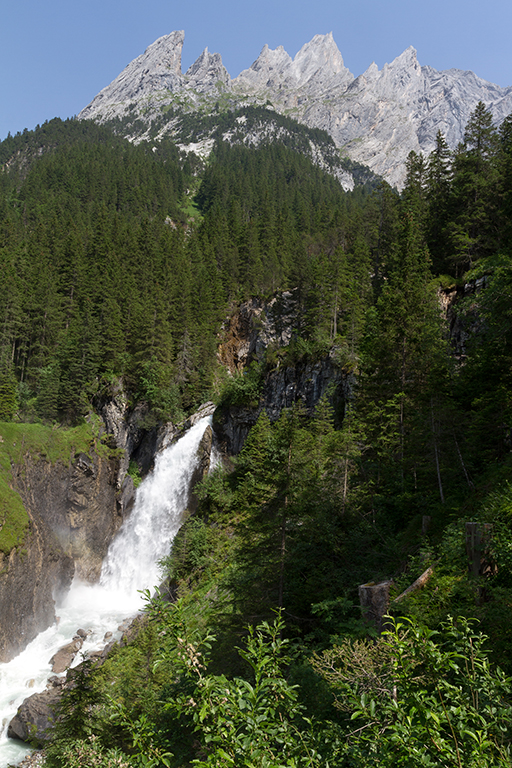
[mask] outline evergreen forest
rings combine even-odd
[[[482,768],[512,764],[512,115],[497,127],[481,102],[466,125],[463,143],[451,151],[440,132],[430,157],[410,153],[402,192],[354,166],[355,190],[346,192],[329,169],[316,166],[303,148],[311,141],[329,143],[328,135],[295,124],[295,139],[261,141],[258,147],[224,139],[222,114],[209,159],[180,151],[171,139],[154,135],[136,143],[122,138],[122,125],[56,119],[0,142],[0,422],[44,424],[65,432],[87,423],[98,404],[121,384],[132,406],[145,404],[144,428],[167,421],[180,422],[208,399],[218,404],[213,423],[235,408],[257,409],[266,380],[277,369],[330,360],[345,383],[343,404],[327,394],[312,411],[299,402],[272,421],[263,408],[242,449],[200,482],[198,511],[186,518],[162,567],[162,585],[153,598],[148,584],[146,613],[130,643],[114,649],[100,668],[87,659],[77,668],[43,761],[48,768],[99,767],[345,768],[447,766]],[[286,347],[268,348],[242,372],[227,373],[216,354],[228,319],[249,299],[268,300],[292,291],[296,302],[295,332]],[[379,625],[360,609],[359,587],[384,583],[389,587],[388,614]],[[476,558],[468,559],[468,530],[477,531]],[[265,120],[265,110],[246,108],[249,123]],[[180,130],[194,132],[188,115]]]

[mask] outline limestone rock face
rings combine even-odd
[[[272,50],[265,45],[259,57],[248,70],[244,70],[233,82],[233,87],[242,91],[257,90],[266,87],[271,89],[302,90],[294,97],[296,101],[307,94],[318,95],[327,89],[344,88],[353,81],[354,76],[344,65],[343,59],[331,34],[323,35],[315,35],[309,43],[305,44],[292,60],[282,47]]]
[[[270,100],[278,111],[284,111],[310,127],[324,129],[333,137],[335,144],[353,159],[368,166],[392,184],[401,187],[405,177],[405,160],[411,150],[428,154],[433,150],[437,131],[441,129],[450,147],[455,148],[462,139],[467,121],[480,99],[492,110],[496,123],[501,122],[512,110],[512,88],[502,88],[478,78],[474,73],[455,69],[439,72],[430,67],[420,65],[414,47],[410,47],[380,71],[374,63],[361,75],[354,79],[344,64],[332,36],[317,36],[298,53],[293,62],[284,60],[283,52],[274,64],[273,52],[264,49],[256,62],[232,81],[234,92],[246,92],[263,102],[263,97]],[[270,67],[267,61],[275,65],[272,76],[263,81]]]
[[[218,83],[221,87],[229,84],[229,76],[222,64],[221,56],[216,53],[211,55],[206,48],[184,76],[181,70],[181,63],[184,35],[184,31],[175,31],[160,38],[147,48],[145,52],[130,63],[111,84],[102,90],[80,114],[80,118],[104,120],[123,115],[134,106],[141,106],[143,101],[148,108],[148,99],[158,99],[157,109],[171,102],[173,94],[189,91],[193,101],[197,94],[212,92],[218,97]]]
[[[386,64],[380,72],[374,64],[366,72],[351,83],[341,99],[336,97],[324,104],[317,102],[307,106],[301,118],[307,124],[325,128],[332,135],[337,146],[343,147],[351,158],[369,166],[373,171],[382,175],[391,183],[401,187],[405,176],[404,161],[411,150],[428,154],[433,150],[437,131],[441,130],[452,149],[462,140],[467,122],[478,102],[482,100],[491,110],[498,124],[512,111],[512,88],[504,89],[480,79],[473,73],[453,69],[441,73],[428,66],[419,66],[415,49],[410,47],[390,64]]]
[[[218,53],[210,54],[207,47],[194,63],[187,71],[185,75],[185,81],[188,86],[196,90],[200,93],[207,93],[219,88],[219,86],[229,87],[229,75],[223,65],[221,56]]]
[[[133,112],[144,122],[149,123],[167,105],[179,110],[193,111],[199,107],[204,111],[210,101],[212,112],[221,92],[234,108],[249,104],[270,105],[275,111],[287,114],[310,127],[324,129],[332,136],[337,147],[352,159],[368,166],[392,184],[401,187],[405,177],[405,160],[411,150],[428,154],[433,150],[437,131],[441,129],[450,147],[455,148],[462,139],[467,120],[480,100],[491,110],[498,125],[512,110],[512,87],[502,88],[481,79],[472,72],[453,69],[439,72],[418,62],[415,49],[411,46],[380,71],[374,62],[356,79],[347,68],[331,34],[315,35],[292,59],[282,46],[273,50],[265,45],[256,61],[231,80],[218,54],[210,54],[206,48],[184,76],[181,72],[181,53],[185,34],[181,31],[161,37],[136,59],[80,113],[79,117],[101,121]],[[172,132],[174,124],[171,119],[167,129]]]
[[[299,309],[298,290],[285,291],[275,296],[268,302],[256,298],[243,303],[224,326],[225,336],[219,347],[219,360],[232,374],[242,371],[252,359],[260,359],[268,347],[279,348],[287,346],[290,342],[297,325]]]
[[[90,105],[80,115],[86,119],[94,118],[100,110],[104,115],[114,116],[120,112],[114,105],[123,104],[127,107],[131,102],[144,99],[153,94],[163,91],[177,91],[183,84],[183,77],[181,71],[181,59],[184,36],[184,31],[175,31],[158,39],[141,55],[128,64],[118,77],[98,94]]]
[[[23,465],[12,469],[14,485],[21,497],[30,519],[29,531],[22,550],[13,549],[2,565],[0,576],[0,662],[8,661],[18,653],[40,632],[53,623],[55,616],[55,596],[67,589],[76,574],[84,581],[95,582],[99,577],[102,562],[111,539],[122,521],[116,494],[115,478],[117,473],[116,462],[97,456],[91,457],[81,453],[70,467],[25,457]]]
[[[249,69],[243,71],[238,78],[241,87],[247,90],[254,88],[260,88],[266,85],[275,86],[282,78],[282,73],[292,65],[292,60],[289,54],[280,45],[277,49],[271,50],[266,43],[258,58]]]

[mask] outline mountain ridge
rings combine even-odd
[[[89,118],[101,122],[134,114],[147,123],[170,108],[190,113],[237,108],[246,104],[266,105],[312,128],[322,128],[331,135],[339,151],[351,159],[366,165],[393,185],[402,187],[405,174],[405,161],[410,151],[427,154],[433,150],[438,129],[444,134],[450,147],[455,148],[462,139],[470,114],[481,100],[492,112],[496,123],[501,122],[512,110],[512,87],[503,88],[480,78],[472,72],[455,69],[439,71],[418,62],[416,50],[411,46],[379,70],[374,61],[362,75],[355,77],[346,66],[331,33],[315,36],[299,50],[293,59],[282,46],[272,50],[266,44],[257,59],[236,77],[232,79],[223,64],[221,55],[205,49],[184,74],[181,70],[181,57],[185,34],[182,30],[160,37],[135,59],[79,113],[79,119]],[[173,126],[171,121],[168,128],[171,135]]]

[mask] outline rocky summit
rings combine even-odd
[[[380,70],[373,62],[364,73],[355,78],[346,66],[331,33],[314,36],[293,58],[280,46],[274,50],[265,45],[256,61],[233,80],[223,66],[221,56],[205,49],[184,75],[181,69],[181,58],[184,39],[184,31],[174,31],[156,41],[126,67],[114,81],[100,92],[78,116],[102,122],[117,118],[139,117],[137,132],[141,135],[140,122],[148,126],[155,118],[170,113],[164,129],[172,134],[175,114],[198,111],[203,114],[224,108],[238,108],[247,104],[265,105],[310,127],[324,129],[330,134],[342,155],[366,165],[393,185],[401,187],[404,180],[406,158],[410,151],[427,154],[432,151],[438,129],[443,133],[450,147],[455,148],[462,139],[466,122],[480,100],[492,111],[496,124],[512,111],[512,87],[502,88],[481,79],[472,72],[455,69],[440,71],[420,64],[412,46]],[[133,130],[127,130],[131,138],[138,139]]]

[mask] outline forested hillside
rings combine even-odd
[[[168,140],[136,147],[94,124],[53,121],[36,130],[2,142],[2,267],[9,290],[2,295],[2,355],[3,377],[14,376],[20,383],[22,417],[74,420],[85,413],[95,392],[113,376],[123,376],[135,397],[148,399],[152,407],[173,416],[203,399],[211,386],[217,334],[231,302],[255,292],[275,291],[306,278],[307,249],[347,219],[351,204],[337,182],[292,150],[278,144],[255,150],[218,143],[213,161],[201,179],[191,174],[194,163],[180,154]],[[4,407],[12,414],[16,408],[13,397]]]
[[[311,414],[299,403],[272,422],[263,410],[241,453],[202,481],[198,511],[185,522],[162,569],[172,600],[148,598],[148,618],[131,644],[115,650],[98,671],[83,665],[64,700],[63,715],[45,760],[48,766],[377,766],[502,766],[511,764],[512,708],[510,609],[512,602],[512,459],[512,116],[497,129],[481,102],[468,123],[463,143],[452,154],[441,134],[429,159],[410,153],[403,194],[382,183],[345,192],[337,180],[295,147],[276,140],[252,147],[218,137],[208,161],[180,152],[169,139],[129,143],[110,128],[86,122],[56,120],[0,143],[0,260],[4,289],[0,294],[0,419],[77,425],[119,379],[132,401],[149,403],[148,427],[160,420],[178,420],[207,398],[215,399],[224,415],[232,406],[257,407],[265,378],[278,368],[329,357],[351,383],[342,413],[335,416],[327,395]],[[250,297],[269,299],[293,288],[298,298],[295,331],[287,348],[269,349],[243,374],[229,377],[216,356],[224,321]],[[360,613],[358,585],[390,581],[390,614],[383,636]],[[466,522],[476,523],[482,539],[470,572],[466,547]],[[402,592],[428,570],[423,587],[401,598]]]

